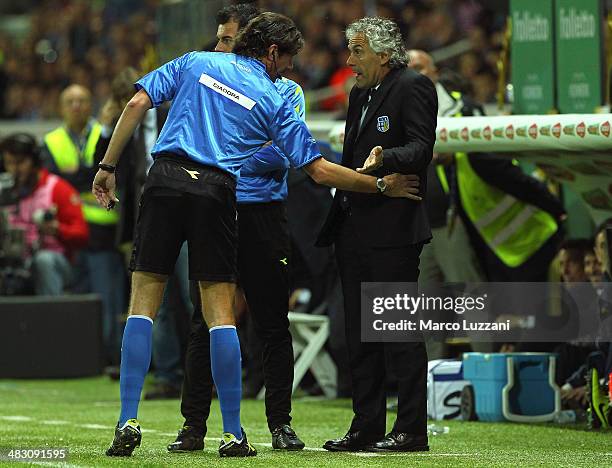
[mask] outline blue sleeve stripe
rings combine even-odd
[[[308,160],[307,160],[296,166],[293,167],[296,169],[298,169],[304,167],[304,166],[309,164],[315,160],[321,158],[322,156],[320,153],[313,156],[313,157]]]
[[[157,107],[162,103],[156,103],[151,96],[151,95],[147,89],[142,86],[143,85],[138,82],[137,82],[133,84],[136,90],[137,91],[144,90],[148,96],[150,100],[153,105],[153,107]]]

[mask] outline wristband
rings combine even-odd
[[[99,163],[98,166],[99,169],[110,173],[114,173],[115,171],[115,166],[107,164],[101,163]]]

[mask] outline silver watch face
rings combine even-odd
[[[377,187],[380,192],[384,192],[386,189],[387,188],[386,184],[382,178],[378,178],[380,179],[377,179],[376,184]]]

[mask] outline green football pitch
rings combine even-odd
[[[111,440],[119,406],[119,384],[103,378],[73,380],[18,381],[0,380],[0,450],[5,456],[8,449],[67,448],[69,453],[67,461],[35,462],[37,466],[95,467],[127,465],[147,467],[201,466],[212,467],[374,467],[462,467],[539,466],[562,467],[586,466],[597,467],[612,466],[612,433],[587,432],[582,426],[567,426],[447,422],[449,433],[430,437],[431,452],[410,454],[330,453],[320,448],[327,438],[343,435],[351,418],[350,402],[346,400],[327,401],[308,398],[295,398],[293,406],[293,425],[307,446],[303,452],[285,453],[272,450],[265,421],[263,403],[259,401],[245,401],[242,407],[242,420],[250,440],[259,452],[258,457],[246,459],[220,459],[217,450],[221,426],[218,402],[214,402],[204,451],[190,454],[169,454],[164,447],[173,440],[181,423],[178,400],[142,402],[139,415],[143,430],[143,442],[130,459],[110,459],[103,454]],[[5,460],[0,462],[0,466],[20,466]],[[389,413],[390,423],[394,415]]]

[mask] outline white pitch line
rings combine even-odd
[[[40,421],[41,424],[50,425],[62,425],[71,424],[67,421],[61,420],[44,420]]]
[[[479,453],[447,453],[425,452],[387,452],[383,453],[369,452],[352,452],[353,455],[364,457],[380,456],[387,457],[396,457],[400,456],[407,457],[405,456],[416,457],[433,457],[437,456],[460,457],[470,457],[479,456]]]
[[[316,447],[304,447],[303,451],[311,451],[324,452],[328,452],[325,449]],[[267,447],[272,448],[272,444],[270,443],[250,442],[254,445],[263,446]]]
[[[15,416],[0,416],[0,419],[11,421],[30,421],[33,419],[30,417],[18,415],[13,415]]]
[[[420,456],[425,457],[440,456],[457,457],[461,456],[470,457],[478,456],[481,454],[477,453],[438,453],[434,452],[424,453],[417,453],[413,452],[409,454],[412,456]]]
[[[71,468],[83,468],[83,465],[79,465],[71,464],[65,462],[39,461],[27,461],[28,464],[45,466],[48,467]]]
[[[82,424],[80,425],[76,425],[76,427],[79,427],[89,429],[96,429],[107,430],[114,429],[113,427],[104,425],[96,424]]]

